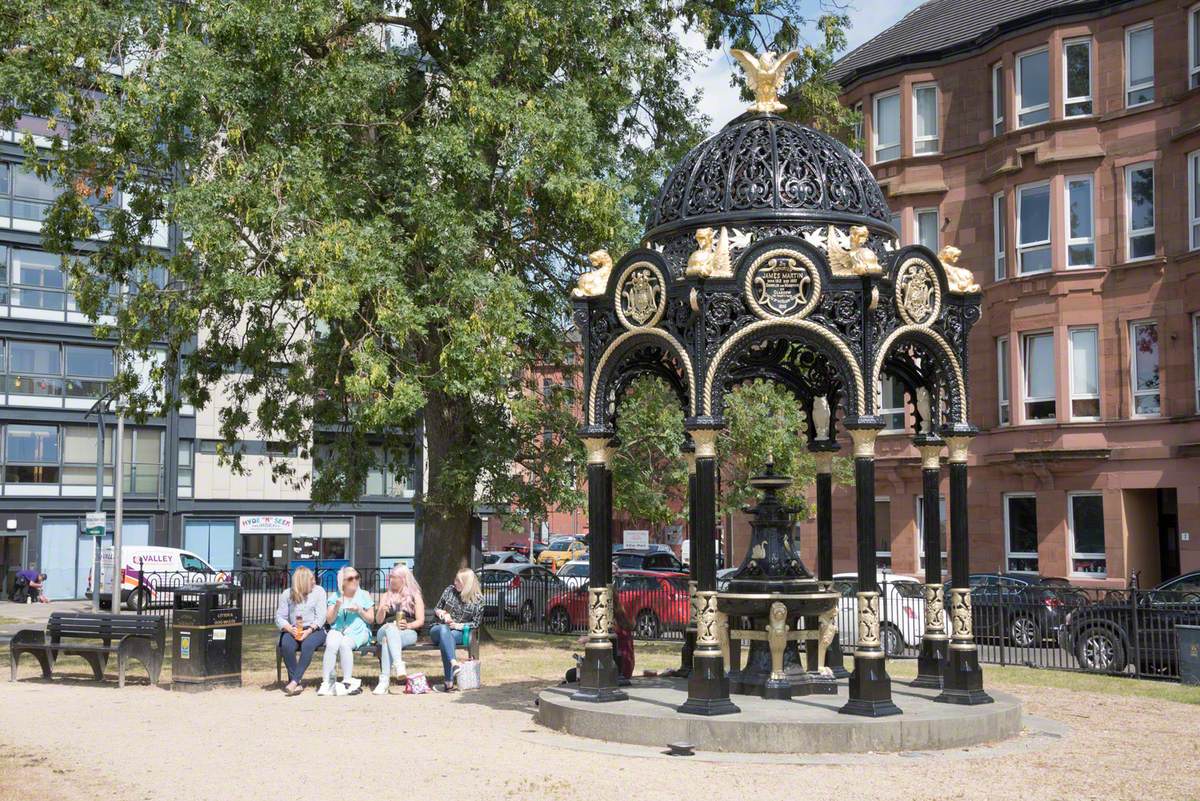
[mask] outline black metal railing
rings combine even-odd
[[[1154,590],[1098,590],[1069,587],[1032,586],[1019,589],[974,588],[972,592],[972,626],[981,663],[1073,670],[1151,678],[1178,679],[1179,673],[1178,625],[1200,625],[1200,592],[1177,593]],[[485,570],[481,570],[485,625],[504,630],[574,636],[587,633],[587,578],[558,579],[546,574],[515,576],[505,571]],[[616,599],[638,639],[680,640],[691,616],[686,576],[617,576],[614,580]],[[889,581],[881,585],[880,626],[882,645],[890,658],[916,658],[924,629],[925,604],[922,585],[909,581]],[[248,624],[272,623],[280,595],[289,585],[291,572],[284,568],[228,570],[221,575],[242,587],[243,619]],[[171,588],[214,577],[187,572],[145,573],[143,580],[147,593],[129,596],[144,612],[171,617]],[[838,625],[843,650],[849,654],[857,639],[856,581],[834,581],[833,588],[839,592]],[[386,588],[386,568],[358,568],[362,586],[376,601]],[[317,579],[328,590],[334,590],[337,568],[317,568]],[[433,604],[441,588],[426,589],[426,602]],[[949,634],[952,611],[947,589],[946,627]]]

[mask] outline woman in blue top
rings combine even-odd
[[[370,622],[372,615],[373,602],[370,595],[359,586],[359,574],[353,567],[345,566],[338,571],[338,592],[329,598],[326,619],[329,626],[323,662],[323,680],[317,695],[349,695],[360,691],[361,681],[352,676],[354,650],[368,644],[371,636]],[[334,682],[334,668],[337,661],[341,664],[342,682]]]

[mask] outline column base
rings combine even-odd
[[[903,713],[891,699],[891,681],[886,671],[885,659],[881,657],[864,657],[856,653],[854,658],[855,664],[854,670],[849,679],[849,701],[839,709],[839,713],[871,717],[881,717]]]
[[[844,655],[840,645],[840,633],[836,633],[826,651],[825,665],[831,669],[835,678],[840,679],[848,678],[851,674],[844,666]]]
[[[911,687],[934,689],[941,689],[943,685],[942,670],[946,657],[948,641],[943,638],[932,639],[923,636],[919,652],[917,677],[910,683]]]
[[[695,625],[688,625],[684,632],[684,642],[681,652],[681,660],[680,665],[674,672],[675,676],[683,678],[690,678],[692,671],[692,664],[697,633]]]
[[[719,651],[715,652],[699,650],[693,656],[693,666],[688,685],[688,699],[677,709],[678,713],[711,716],[737,713],[741,711],[729,698],[729,681],[725,674],[722,656]]]
[[[952,643],[948,649],[947,661],[943,662],[943,692],[933,700],[937,702],[967,705],[991,704],[993,700],[983,689],[982,673],[978,660],[978,655],[974,646],[967,648],[956,648]]]
[[[618,688],[618,673],[611,646],[609,647],[587,647],[580,667],[579,689],[571,696],[571,700],[589,702],[607,702],[627,700],[627,694]]]

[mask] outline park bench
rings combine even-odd
[[[426,612],[425,626],[418,632],[418,643],[404,649],[405,653],[420,651],[437,651],[437,647],[428,637],[428,631],[437,621],[431,609]],[[361,657],[373,656],[377,661],[381,661],[381,645],[376,638],[380,626],[372,625],[372,637],[368,643],[355,651],[356,658]],[[480,644],[483,634],[482,626],[471,630],[466,646],[458,646],[467,650],[469,658],[478,660]],[[282,683],[283,650],[283,632],[281,631],[277,639],[276,648],[276,665],[277,683]],[[318,653],[324,649],[323,644],[317,649]]]
[[[96,680],[103,680],[109,654],[117,654],[118,686],[124,687],[127,666],[130,659],[138,659],[147,670],[152,683],[157,684],[164,659],[166,626],[162,617],[153,616],[53,612],[44,631],[31,629],[19,630],[10,641],[11,682],[17,679],[19,656],[27,653],[33,655],[41,665],[43,677],[50,678],[55,661],[61,655],[80,656],[90,664]]]

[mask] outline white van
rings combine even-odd
[[[156,546],[122,546],[122,565],[121,600],[131,610],[140,611],[154,605],[171,604],[171,593],[161,592],[163,588],[195,583],[225,581],[226,574],[211,567],[204,559],[189,551],[175,548]],[[101,604],[111,597],[112,585],[113,545],[102,548],[101,561]],[[86,596],[90,599],[92,591],[92,571],[89,572]]]

